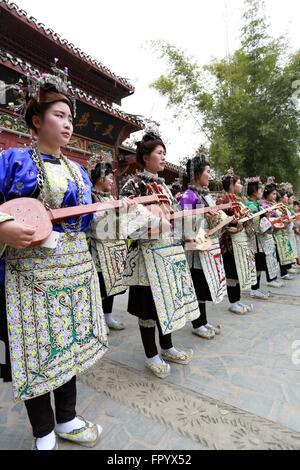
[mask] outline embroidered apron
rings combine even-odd
[[[175,245],[173,241],[164,239],[149,241],[133,242],[128,252],[123,275],[123,283],[127,286],[151,286],[151,289],[163,334],[169,334],[182,328],[188,321],[192,321],[198,318],[200,314],[195,292],[184,250],[181,244]]]
[[[248,236],[245,230],[244,230],[235,234],[231,234],[231,238],[238,277],[239,282],[241,290],[246,290],[251,288],[251,286],[255,284],[257,279],[254,253],[250,245]]]
[[[182,245],[173,245],[170,239],[170,244],[162,244],[162,241],[154,241],[142,244],[142,252],[146,267],[147,273],[163,334],[168,334],[178,330],[185,326],[187,322],[196,320],[200,315],[198,304],[189,268]]]
[[[275,279],[278,275],[278,263],[276,251],[276,245],[273,238],[272,234],[266,233],[262,235],[257,235],[257,239],[260,251],[264,253],[266,257],[266,263],[270,279]]]
[[[126,286],[123,284],[122,275],[124,270],[127,253],[127,246],[125,240],[117,240],[115,239],[117,232],[117,220],[113,220],[113,223],[111,227],[112,232],[112,240],[104,239],[104,236],[101,237],[102,231],[98,229],[98,224],[102,224],[100,228],[109,227],[108,219],[111,214],[111,211],[106,211],[104,212],[96,213],[90,230],[87,234],[93,259],[98,272],[102,272],[106,291],[108,297],[120,294],[126,290]],[[111,198],[106,198],[106,201],[115,199]],[[103,232],[103,234],[107,236],[107,233]]]
[[[125,291],[127,287],[123,284],[123,274],[127,252],[127,247],[125,242],[121,240],[119,241],[107,241],[92,239],[90,245],[93,258],[98,270],[102,272],[104,280],[107,296],[112,296],[117,295]]]
[[[227,293],[226,275],[218,236],[211,236],[212,244],[210,249],[206,251],[197,251],[192,253],[193,265],[196,269],[203,269],[206,280],[209,287],[213,303],[217,304],[221,302]],[[205,196],[203,196],[208,206],[212,207],[216,204],[213,199],[209,194]],[[219,212],[216,223],[220,223],[223,218],[227,217],[224,212]],[[204,217],[200,226],[202,225],[204,229],[212,228],[214,227],[209,227],[209,225]],[[191,258],[191,254],[187,254],[189,260]]]
[[[279,255],[280,263],[283,266],[295,263],[296,259],[295,254],[294,252],[290,241],[284,230],[279,230],[273,234],[277,247]]]
[[[38,247],[24,250],[8,248],[6,254],[6,295],[8,328],[11,356],[13,383],[13,392],[15,400],[24,400],[42,395],[63,385],[73,377],[95,364],[103,355],[107,349],[106,328],[102,311],[98,277],[88,247],[85,234],[81,233],[72,241],[68,240],[65,234],[61,234],[57,247],[53,250]]]

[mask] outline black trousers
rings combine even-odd
[[[55,427],[55,423],[54,412],[51,405],[50,393],[48,393],[24,402],[25,404],[30,422],[32,427],[34,437],[41,438],[51,433]],[[76,417],[76,377],[74,376],[69,382],[58,388],[54,392],[55,408],[56,422],[59,424],[66,423],[72,420]]]
[[[199,327],[207,325],[208,321],[207,322],[206,308],[206,304],[204,301],[203,303],[199,302],[200,316],[195,320],[192,323],[193,328],[196,329],[201,328]]]
[[[229,301],[232,305],[233,304],[237,302],[240,301],[241,297],[241,293],[240,286],[238,283],[235,287],[231,286],[227,286],[227,290]]]
[[[282,277],[288,274],[288,270],[291,269],[292,265],[293,264],[285,265],[284,266],[280,264],[280,269],[281,277]]]
[[[152,358],[158,355],[158,352],[156,344],[155,335],[155,327],[148,328],[140,325],[140,329],[141,337],[145,352],[147,358]],[[156,321],[159,334],[159,342],[162,349],[167,350],[173,347],[171,334],[163,335],[159,321]]]
[[[266,273],[267,282],[269,283],[275,280],[277,280],[277,276],[273,278],[271,278],[268,271],[266,259],[266,255],[261,252],[255,253],[256,271],[259,272],[265,271]],[[253,290],[258,290],[260,287],[261,275],[257,275],[257,283],[250,288]]]
[[[102,299],[102,306],[104,314],[111,314],[113,309],[114,296],[110,296]]]

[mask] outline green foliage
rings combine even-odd
[[[240,48],[229,57],[219,60],[212,60],[210,64],[200,67],[195,61],[173,45],[165,42],[156,42],[151,44],[167,63],[167,74],[159,77],[151,86],[167,99],[168,106],[178,115],[184,116],[191,114],[204,123],[202,128],[210,142],[210,159],[217,172],[223,172],[230,166],[242,177],[259,175],[266,179],[271,173],[279,181],[289,180],[299,188],[299,166],[300,130],[299,107],[295,98],[300,96],[300,50],[292,54],[284,38],[271,38],[268,34],[268,25],[264,13],[264,4],[262,0],[245,0],[246,9],[244,14]]]

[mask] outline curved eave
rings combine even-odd
[[[123,97],[131,95],[134,91],[134,87],[125,79],[115,74],[107,67],[103,64],[84,52],[79,48],[53,31],[51,28],[47,28],[44,24],[39,22],[33,17],[28,15],[26,11],[20,8],[14,3],[7,0],[0,0],[0,9],[8,13],[16,19],[16,22],[20,23],[21,22],[36,31],[49,41],[55,43],[56,47],[71,55],[87,65],[89,69],[93,69],[97,73],[110,80],[113,86],[120,88],[120,93],[124,95]]]
[[[143,122],[139,120],[134,120],[129,117],[126,113],[113,107],[109,104],[77,88],[69,89],[73,96],[89,105],[94,107],[108,114],[125,122],[137,131],[144,128]],[[18,58],[13,56],[5,51],[0,49],[0,63],[5,66],[14,70],[19,73],[24,74],[27,72],[41,74],[40,70],[31,66],[28,62],[25,62]]]

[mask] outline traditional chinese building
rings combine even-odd
[[[29,16],[15,4],[7,0],[0,0],[0,81],[10,85],[18,82],[20,78],[26,81],[26,73],[39,74],[44,72],[51,73],[51,63],[57,58],[61,67],[68,67],[70,80],[72,84],[72,93],[77,101],[77,116],[74,123],[74,134],[64,153],[85,166],[92,150],[102,149],[112,154],[118,177],[133,173],[137,168],[134,151],[120,145],[133,133],[143,129],[143,122],[140,117],[123,112],[120,108],[123,99],[134,93],[134,88],[127,80],[118,76],[101,63],[83,52],[78,48],[34,18]],[[10,110],[8,104],[15,99],[12,91],[4,95],[0,93],[0,148],[29,145],[31,141],[31,137],[26,126]],[[179,167],[169,164],[166,169],[164,176],[169,183],[173,182],[178,176]]]

